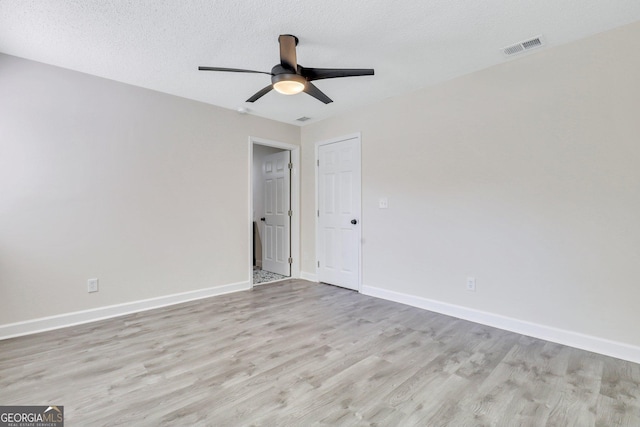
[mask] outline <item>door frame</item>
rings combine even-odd
[[[356,139],[359,149],[359,159],[356,160],[360,163],[360,175],[356,178],[360,180],[360,187],[361,191],[359,196],[361,200],[360,207],[359,220],[361,225],[358,229],[358,257],[357,255],[358,266],[357,293],[362,291],[362,202],[362,152],[361,133],[357,132],[334,138],[315,142],[315,157],[314,161],[315,179],[315,207],[316,213],[319,209],[319,169],[318,165],[319,157],[319,147],[325,145],[336,143],[352,139]],[[319,277],[318,262],[320,251],[320,235],[318,215],[314,215],[315,225],[315,242],[316,262],[314,266],[315,270],[315,277],[319,283]]]
[[[249,136],[248,141],[248,164],[249,168],[248,179],[249,205],[248,214],[248,254],[247,259],[249,283],[251,289],[254,287],[253,282],[253,193],[253,145],[255,144],[278,148],[285,150],[290,151],[292,167],[291,174],[291,208],[292,212],[290,234],[290,250],[292,259],[291,270],[291,278],[300,278],[300,225],[300,147],[296,145],[253,136]]]

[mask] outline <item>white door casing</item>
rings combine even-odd
[[[360,135],[318,144],[317,151],[317,232],[317,254],[318,260],[317,271],[318,281],[356,290],[360,288],[361,191]]]
[[[262,164],[262,186],[264,205],[264,222],[261,218],[262,240],[263,246],[262,250],[263,256],[262,269],[268,271],[287,276],[291,275],[289,259],[290,255],[290,171],[289,167],[290,161],[290,151],[283,151],[265,157]]]

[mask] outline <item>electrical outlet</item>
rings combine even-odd
[[[379,208],[382,209],[387,209],[388,207],[388,199],[385,197],[379,199]]]
[[[474,277],[467,277],[466,286],[467,290],[470,291],[475,292],[476,290],[476,281]]]
[[[89,279],[87,283],[87,292],[91,293],[94,292],[98,292],[98,279],[96,278],[92,278],[94,279]]]

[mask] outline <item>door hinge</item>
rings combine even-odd
[[[293,167],[292,163],[288,163],[288,169],[292,170]]]
[[[292,217],[292,210],[289,210],[288,212],[288,216]]]
[[[317,215],[319,218],[319,210],[317,210]]]
[[[293,260],[290,256],[288,259],[288,263],[291,264],[292,264]]]
[[[320,261],[317,261],[317,266],[320,267]]]
[[[319,158],[317,161],[317,166],[319,166]]]

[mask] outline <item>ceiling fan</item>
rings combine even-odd
[[[334,102],[311,82],[315,80],[357,76],[374,75],[374,69],[343,69],[309,68],[303,67],[297,64],[296,49],[299,40],[295,35],[280,35],[278,39],[280,46],[280,64],[275,65],[270,72],[231,68],[201,66],[197,68],[202,71],[215,71],[249,73],[258,73],[271,75],[272,83],[251,96],[246,102],[255,102],[273,89],[283,94],[290,95],[304,92],[326,104]]]

